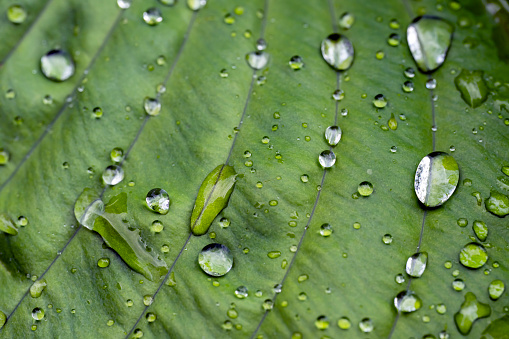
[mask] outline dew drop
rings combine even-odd
[[[262,307],[265,311],[269,311],[273,309],[274,304],[272,300],[271,299],[267,299],[263,302]]]
[[[373,104],[376,108],[385,108],[388,102],[386,98],[383,94],[379,94],[374,97]]]
[[[299,70],[303,68],[304,66],[303,58],[297,55],[290,58],[289,65],[293,70]]]
[[[148,25],[153,26],[154,26],[162,22],[163,20],[162,14],[161,14],[160,10],[154,7],[147,9],[143,14],[143,19]]]
[[[392,243],[393,239],[391,234],[385,234],[382,238],[382,242],[387,245],[390,245]]]
[[[160,112],[161,108],[161,104],[159,100],[155,98],[146,97],[144,100],[144,106],[145,112],[149,115],[153,116],[157,116]]]
[[[344,91],[340,89],[337,89],[333,92],[332,97],[333,99],[337,101],[339,101],[343,100],[344,96],[345,96]]]
[[[108,258],[100,258],[97,263],[97,266],[101,268],[106,268],[108,267],[110,263],[110,259]]]
[[[354,57],[354,50],[353,46],[348,38],[337,33],[333,33],[323,40],[321,44],[321,50],[323,59],[334,69],[337,71],[343,71],[348,69],[352,65]]]
[[[490,284],[488,288],[489,295],[492,300],[497,300],[501,297],[505,290],[505,285],[503,281],[499,280],[493,280]]]
[[[415,70],[411,67],[409,67],[405,69],[404,73],[405,77],[411,79],[415,77]]]
[[[396,119],[393,113],[391,113],[391,117],[388,121],[388,127],[392,130],[397,130],[398,124]]]
[[[155,212],[163,215],[168,213],[170,204],[170,199],[168,193],[163,189],[159,188],[155,188],[150,190],[147,194],[146,199],[146,203],[149,209]]]
[[[319,330],[326,330],[329,326],[330,322],[327,316],[323,315],[322,315],[318,317],[315,322],[315,327]]]
[[[367,181],[362,181],[358,186],[357,190],[360,195],[366,197],[370,196],[373,192],[373,184]]]
[[[488,235],[488,228],[486,224],[482,221],[476,220],[473,224],[473,230],[475,234],[480,241],[485,241]]]
[[[143,298],[143,304],[146,306],[150,306],[153,302],[153,297],[150,295],[145,295]]]
[[[399,35],[399,34],[394,33],[390,35],[387,41],[387,42],[389,45],[390,46],[395,47],[399,46],[401,39]]]
[[[428,256],[426,252],[417,252],[408,258],[406,265],[406,272],[409,276],[417,278],[421,277],[425,270],[426,269]]]
[[[321,236],[324,237],[329,237],[332,233],[333,231],[331,225],[327,223],[323,224],[322,224],[319,231]]]
[[[33,309],[31,314],[33,319],[37,321],[41,321],[44,318],[45,314],[44,310],[41,309],[37,307]]]
[[[240,299],[243,299],[248,297],[248,288],[244,286],[239,286],[234,292],[235,296]]]
[[[399,293],[394,299],[394,305],[399,312],[405,313],[409,313],[414,312],[418,310],[422,307],[422,301],[419,296],[412,291],[407,290]]]
[[[430,90],[433,89],[435,89],[437,85],[436,79],[432,78],[431,78],[427,80],[425,84],[425,87]]]
[[[395,277],[395,282],[399,284],[401,284],[405,282],[405,278],[403,274],[397,274]]]
[[[7,17],[10,22],[14,24],[21,24],[25,21],[27,16],[27,12],[23,6],[19,5],[12,5],[8,8],[7,13]]]
[[[151,231],[155,233],[159,233],[163,231],[164,227],[163,223],[161,221],[157,220],[154,220],[150,227]]]
[[[40,62],[41,70],[45,77],[49,79],[57,82],[61,82],[67,80],[74,74],[75,70],[75,66],[74,62],[71,57],[66,51],[60,50],[51,50],[42,57]]]
[[[351,323],[349,319],[350,318],[345,317],[341,317],[338,321],[338,327],[343,330],[347,330],[351,327]]]
[[[461,334],[466,335],[470,332],[474,322],[480,318],[488,317],[491,313],[491,308],[488,304],[484,304],[478,301],[475,295],[471,292],[467,292],[465,295],[465,300],[461,306],[459,310],[454,316],[455,323],[458,329]]]
[[[187,0],[187,4],[190,9],[194,11],[200,10],[201,9],[206,5],[207,1],[208,0]]]
[[[198,258],[198,262],[202,270],[207,274],[211,276],[217,276],[215,277],[223,276],[228,273],[231,269],[233,265],[233,256],[228,248],[224,245],[216,243],[212,243],[204,247],[199,254]]]
[[[372,320],[369,318],[363,318],[359,323],[359,327],[362,332],[365,333],[369,333],[373,331],[374,330],[374,326]]]
[[[484,80],[483,72],[478,70],[476,71],[470,71],[463,69],[454,81],[456,87],[464,101],[470,106],[474,108],[478,107],[488,99],[489,90]]]
[[[324,150],[326,151],[321,152],[319,156],[319,161],[320,165],[324,168],[328,168],[332,167],[335,163],[336,162],[336,158],[335,153],[329,150]]]
[[[463,247],[460,252],[459,257],[460,263],[467,268],[476,269],[480,268],[486,263],[488,259],[488,255],[485,248],[480,244],[472,242]]]
[[[106,168],[102,174],[102,178],[105,184],[113,186],[116,185],[121,182],[124,178],[124,173],[123,169],[119,166],[115,165],[111,165],[107,167]]]
[[[415,192],[421,203],[428,207],[436,207],[441,205],[448,200],[455,190],[459,180],[459,170],[458,165],[454,158],[446,153],[442,152],[432,152],[423,158],[419,164],[416,171],[414,183]]]
[[[132,2],[132,0],[117,0],[117,4],[119,8],[123,9],[127,9],[131,6]]]
[[[325,131],[325,138],[330,146],[336,146],[339,142],[341,140],[342,132],[340,127],[338,126],[329,126]]]
[[[455,279],[452,283],[452,286],[455,291],[462,291],[465,287],[466,286],[463,280],[458,278],[459,279]]]
[[[274,259],[279,257],[281,256],[281,252],[279,251],[271,251],[267,253],[267,255],[270,259]]]
[[[228,71],[226,70],[228,69],[224,69],[224,68],[220,70],[220,77],[223,78],[227,78],[229,75]]]
[[[124,153],[122,149],[118,147],[117,147],[113,149],[112,150],[110,153],[111,160],[118,163],[122,161]]]
[[[486,210],[491,213],[499,217],[504,217],[509,214],[509,197],[496,191],[492,190],[488,199],[485,199]]]
[[[32,298],[37,298],[41,296],[43,292],[47,285],[47,283],[45,279],[41,279],[36,281],[35,281],[30,288],[30,294]]]
[[[150,312],[149,311],[146,315],[147,322],[151,323],[155,321],[157,318],[157,317],[154,313]]]
[[[300,176],[300,179],[303,183],[307,183],[309,180],[309,176],[306,174],[304,174]]]
[[[251,68],[255,70],[259,70],[265,67],[267,64],[269,60],[269,55],[268,53],[263,51],[257,50],[246,54],[246,60],[248,64]]]
[[[353,25],[355,21],[355,16],[352,14],[348,12],[346,12],[342,14],[339,19],[339,26],[344,29],[346,30],[350,29]]]

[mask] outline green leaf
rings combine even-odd
[[[5,213],[1,213],[0,216],[0,231],[2,231],[8,234],[12,235],[16,235],[18,234],[18,230],[11,218],[7,215]]]
[[[218,214],[226,207],[236,181],[236,172],[232,166],[224,165],[219,165],[207,175],[200,187],[196,200],[191,217],[191,232],[195,235],[201,235],[205,234]]]
[[[210,1],[201,10],[191,11],[184,0],[167,7],[167,1],[133,1],[130,9],[120,10],[115,1],[19,0],[29,14],[23,23],[15,25],[7,20],[6,11],[13,2],[0,4],[0,118],[0,211],[21,226],[22,215],[28,222],[13,235],[0,232],[0,315],[7,315],[0,337],[121,338],[127,336],[191,338],[299,338],[389,338],[419,338],[447,331],[451,338],[463,338],[454,320],[468,292],[492,309],[489,317],[476,320],[467,338],[500,337],[509,297],[505,292],[495,301],[487,292],[492,281],[508,282],[509,229],[506,216],[491,213],[490,192],[507,195],[499,177],[507,176],[509,136],[508,15],[503,1],[348,1],[234,0]],[[407,28],[417,16],[439,16],[455,27],[445,62],[429,75],[419,71],[407,43]],[[425,209],[415,195],[414,180],[418,163],[432,151],[450,153],[460,170],[457,189],[442,206]],[[225,209],[205,202],[204,180],[218,163],[233,167],[238,176]],[[356,50],[349,69],[338,74],[321,56],[321,42],[335,32],[348,39]],[[200,268],[197,255],[211,242],[227,246],[234,259],[232,269],[222,277],[209,277]],[[76,65],[75,74],[60,84],[45,78],[40,69],[40,58],[55,47],[67,51]],[[473,221],[484,222],[489,232],[483,244],[489,260],[476,271],[465,267],[458,261],[461,249],[475,240]],[[171,197],[171,207],[165,216],[147,209],[145,198],[152,188],[163,188]],[[404,267],[412,253],[428,253],[427,267],[421,277],[409,280]],[[194,237],[189,226],[195,204],[207,214],[205,236]],[[393,301],[397,295],[418,296],[420,309],[399,316]],[[102,171],[111,164],[122,167],[125,177],[117,186],[103,186]],[[142,14],[152,6],[161,10],[163,21],[153,27],[146,24]],[[342,139],[332,149],[323,135],[327,127],[337,125]],[[454,83],[463,71],[480,71],[466,90]],[[324,170],[317,160],[322,151],[335,152],[336,165]],[[144,108],[145,97],[159,100],[158,115],[148,116]],[[31,298],[30,287],[44,279],[46,286],[39,297]],[[245,60],[248,53],[259,55],[260,70],[252,69]],[[382,109],[373,106],[373,99],[381,93],[387,101]],[[87,209],[95,200],[99,211],[87,220]],[[362,197],[357,190],[362,182],[372,194]],[[458,278],[466,285],[461,292],[451,286]],[[266,50],[256,52],[259,38],[266,40]],[[120,147],[123,157],[112,159],[110,153]],[[161,232],[152,231],[155,220],[164,226]],[[338,24],[341,16],[354,25]],[[86,228],[101,229],[102,235]],[[153,250],[145,255],[145,245]]]

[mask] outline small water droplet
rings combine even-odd
[[[203,271],[209,275],[218,277],[223,276],[228,273],[231,269],[233,265],[233,256],[228,248],[224,245],[216,243],[212,243],[204,247],[199,254],[198,258],[198,262]]]
[[[343,100],[344,96],[345,96],[344,91],[340,89],[337,89],[333,92],[332,97],[333,99],[337,101],[339,101]]]
[[[395,30],[400,28],[400,25],[397,19],[393,19],[389,22],[389,26],[391,29],[395,29]]]
[[[395,282],[399,284],[403,284],[405,282],[405,278],[403,274],[397,274],[395,277]]]
[[[148,25],[153,26],[154,26],[158,24],[163,21],[163,18],[161,13],[159,9],[154,7],[147,9],[143,14],[143,19]]]
[[[272,300],[271,299],[267,299],[263,302],[262,307],[265,311],[269,311],[273,309],[274,304]]]
[[[161,104],[159,100],[155,98],[146,97],[144,100],[144,107],[145,111],[148,115],[155,116],[159,114],[161,109]]]
[[[357,190],[360,195],[366,197],[370,196],[373,192],[373,186],[370,182],[366,181],[362,181],[358,186]]]
[[[303,58],[297,55],[290,58],[289,65],[293,70],[299,70],[303,68],[304,66]]]
[[[259,70],[263,68],[267,65],[268,62],[270,57],[268,53],[263,51],[257,50],[246,54],[246,60],[248,64],[251,68],[255,70]]]
[[[375,55],[376,59],[381,60],[385,57],[385,54],[383,50],[378,50],[380,51],[377,51]]]
[[[113,149],[112,150],[110,153],[111,160],[114,162],[121,162],[123,158],[123,151],[121,148],[117,147]]]
[[[496,279],[498,280],[493,280],[490,284],[488,288],[489,295],[492,300],[497,300],[501,297],[505,290],[505,285],[503,281]]]
[[[75,66],[74,62],[71,57],[66,51],[60,50],[51,50],[42,57],[40,62],[41,70],[45,77],[49,79],[57,82],[61,82],[67,80],[74,74],[75,70]]]
[[[102,175],[102,178],[105,184],[113,186],[116,185],[122,181],[124,177],[124,173],[123,169],[119,166],[115,165],[111,165],[107,167],[106,167]]]
[[[430,89],[435,89],[437,84],[436,79],[432,78],[431,78],[426,81],[425,86],[426,88],[432,90]]]
[[[110,262],[110,259],[108,258],[100,258],[97,263],[97,266],[101,268],[105,268],[109,266]]]
[[[331,225],[327,223],[323,224],[322,224],[319,231],[321,236],[325,237],[329,237],[332,233],[333,231]]]
[[[301,175],[300,179],[303,183],[307,183],[309,180],[309,176],[306,174],[302,174],[304,175]]]
[[[414,85],[412,81],[405,81],[403,85],[402,84],[402,88],[404,92],[409,93],[413,91],[414,89]]]
[[[143,304],[146,306],[150,306],[153,302],[153,297],[150,295],[145,295],[143,298]]]
[[[227,69],[224,69],[224,68],[220,70],[220,77],[223,78],[227,78],[229,75]]]
[[[485,241],[488,235],[488,228],[486,224],[482,221],[476,220],[473,224],[473,230],[475,234],[480,241]]]
[[[379,94],[375,96],[373,101],[373,105],[378,108],[382,108],[386,107],[388,101],[387,101],[386,97],[382,94]]]
[[[267,253],[267,256],[272,259],[279,258],[277,257],[281,256],[281,252],[279,251],[271,251]]]
[[[320,165],[324,168],[328,168],[332,167],[335,163],[336,162],[336,158],[335,153],[329,150],[326,150],[319,154],[319,161]]]
[[[391,146],[390,151],[392,153],[396,153],[397,151],[397,146]]]
[[[5,150],[2,148],[0,148],[0,166],[6,165],[9,162],[10,158],[10,153]]]
[[[337,71],[343,71],[348,69],[352,65],[354,58],[354,50],[353,46],[348,38],[337,33],[333,33],[323,40],[321,44],[321,48],[322,56],[327,63],[334,69]]]
[[[382,242],[387,245],[390,245],[392,243],[393,239],[391,234],[385,234],[382,238]]]
[[[322,315],[318,317],[315,322],[315,327],[319,330],[326,330],[329,326],[330,321],[329,320],[327,316],[323,315]]]
[[[340,127],[338,126],[329,126],[325,131],[325,138],[330,146],[336,146],[339,142],[341,140],[342,132]]]
[[[149,209],[155,212],[163,215],[168,213],[170,204],[170,199],[168,193],[163,189],[159,188],[155,188],[150,190],[147,194],[146,199],[146,203]]]
[[[390,35],[387,41],[390,46],[395,47],[399,46],[401,40],[401,36],[400,38],[399,34],[394,33]]]
[[[359,327],[362,332],[365,333],[369,333],[373,331],[374,330],[374,326],[372,320],[369,318],[363,318],[359,323]]]
[[[31,314],[33,319],[37,321],[41,321],[44,318],[45,314],[44,310],[41,309],[37,307],[33,309]]]
[[[411,67],[409,67],[405,69],[404,73],[405,77],[409,78],[410,79],[414,78],[415,76],[415,70]]]
[[[132,2],[132,0],[117,0],[117,4],[119,8],[123,9],[127,9],[131,6]]]
[[[452,286],[455,291],[461,291],[465,288],[465,284],[463,280],[458,278],[459,279],[455,279],[452,283]]]
[[[201,9],[206,5],[207,1],[208,0],[187,0],[187,4],[190,9],[194,11],[200,10]]]
[[[458,329],[461,334],[466,335],[470,333],[473,324],[476,320],[481,318],[488,317],[491,313],[491,308],[488,304],[484,304],[478,301],[475,295],[471,292],[467,292],[465,295],[465,300],[461,306],[459,310],[454,316],[454,320]]]
[[[266,49],[267,47],[267,43],[265,39],[261,38],[256,41],[256,46],[255,46],[258,51],[262,51]]]
[[[421,277],[425,270],[426,269],[428,256],[426,252],[417,252],[408,258],[406,265],[406,272],[409,276],[417,278]]]
[[[355,21],[355,16],[352,14],[348,12],[345,12],[340,16],[339,21],[339,26],[344,29],[346,30],[350,29],[353,25]]]
[[[350,318],[345,317],[341,317],[338,321],[338,327],[343,330],[346,330],[350,328],[351,327],[351,323],[349,319]]]
[[[27,12],[23,6],[19,5],[15,4],[17,5],[12,5],[8,8],[7,13],[7,17],[10,22],[14,24],[21,24],[25,21],[27,16]]]
[[[234,293],[237,298],[242,299],[243,299],[248,297],[248,288],[244,286],[239,286],[235,291]]]
[[[473,269],[477,269],[481,267],[486,263],[488,259],[488,255],[485,248],[480,244],[472,242],[463,247],[460,252],[459,257],[460,263],[464,266]]]
[[[399,312],[405,313],[409,313],[414,312],[418,310],[422,307],[422,301],[419,296],[412,291],[408,290],[399,293],[394,299],[394,305]]]

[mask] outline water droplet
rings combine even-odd
[[[473,269],[477,269],[481,267],[486,263],[488,259],[488,255],[485,248],[480,244],[473,242],[464,246],[461,250],[459,256],[460,263],[464,266]]]
[[[324,315],[322,315],[318,317],[315,322],[315,327],[319,330],[326,330],[329,326],[329,322],[330,324],[328,317]]]
[[[131,6],[132,2],[132,0],[117,0],[117,4],[119,8],[123,9],[127,9]]]
[[[146,306],[150,306],[153,302],[153,297],[150,295],[145,295],[143,298],[143,304]]]
[[[366,181],[362,181],[358,186],[357,190],[360,195],[366,197],[370,196],[373,192],[373,186],[370,182]]]
[[[157,220],[154,220],[150,227],[151,231],[155,233],[159,233],[163,231],[164,227],[163,223],[161,221]]]
[[[384,51],[380,50],[378,51],[377,51],[375,55],[376,59],[381,60],[385,57],[385,55]]]
[[[389,23],[389,27],[392,29],[399,29],[400,27],[400,25],[398,21],[396,20],[398,19],[392,19]]]
[[[261,38],[256,41],[256,46],[255,46],[258,51],[262,51],[266,49],[267,47],[267,43],[265,39]]]
[[[416,194],[421,203],[428,207],[436,207],[441,205],[448,200],[455,190],[459,179],[459,170],[458,165],[454,158],[446,153],[442,152],[432,152],[422,159],[417,168],[415,176],[414,185]]]
[[[359,327],[362,332],[365,333],[369,333],[373,331],[374,330],[374,326],[372,320],[369,318],[363,318],[359,323]]]
[[[387,245],[390,245],[392,243],[393,239],[391,234],[385,234],[382,238],[382,242]]]
[[[505,290],[505,285],[503,281],[499,280],[495,280],[490,283],[488,290],[489,294],[489,295],[492,300],[497,300],[501,297]]]
[[[157,213],[164,215],[168,213],[170,204],[170,199],[168,193],[163,189],[159,188],[155,188],[150,190],[147,194],[146,199],[146,203],[149,209]]]
[[[394,305],[399,312],[406,313],[410,313],[419,310],[422,306],[422,301],[419,296],[412,291],[407,290],[399,293],[394,299]]]
[[[67,80],[74,74],[75,70],[75,66],[74,62],[71,57],[66,51],[60,50],[51,50],[42,57],[40,62],[41,70],[45,77],[49,79],[57,82],[61,82]]]
[[[461,334],[466,335],[470,332],[473,324],[477,319],[487,317],[491,314],[491,308],[488,304],[484,304],[478,301],[475,295],[471,292],[467,292],[465,295],[465,300],[461,306],[459,311],[454,315],[455,322],[458,329]]]
[[[281,252],[279,251],[271,251],[267,253],[267,256],[272,259],[279,258],[277,257],[281,256]]]
[[[231,269],[233,265],[233,256],[228,248],[224,245],[216,243],[212,243],[204,247],[199,254],[198,258],[198,262],[203,271],[209,275],[218,277],[223,276],[228,273]]]
[[[33,319],[37,321],[39,321],[43,319],[45,314],[44,310],[41,309],[37,307],[33,309],[31,314]]]
[[[426,73],[432,72],[441,66],[444,62],[452,40],[452,34],[454,30],[454,26],[447,21],[438,17],[430,16],[419,16],[408,26],[407,33],[407,39],[408,45],[414,60],[420,70]]]
[[[442,315],[446,313],[447,307],[446,309],[446,305],[441,303],[436,306],[436,311],[437,313]]]
[[[9,162],[10,158],[10,153],[5,150],[2,148],[0,148],[0,166],[6,165]]]
[[[229,25],[231,25],[235,23],[235,18],[231,13],[227,13],[227,15],[226,13],[223,20],[224,22],[225,23]]]
[[[342,14],[339,19],[339,26],[344,29],[346,30],[350,29],[353,25],[355,21],[355,19],[354,15],[348,12],[346,12]]]
[[[271,299],[267,299],[263,302],[262,307],[265,311],[269,311],[273,309],[274,304],[272,300]]]
[[[351,323],[349,319],[350,318],[345,317],[341,317],[338,321],[338,327],[343,330],[346,330],[350,328],[351,327]]]
[[[274,293],[277,294],[281,293],[282,289],[282,285],[280,284],[276,284],[273,289]]]
[[[328,168],[332,167],[335,163],[336,162],[336,158],[335,153],[329,150],[326,150],[319,154],[319,161],[320,165],[324,168]]]
[[[333,99],[337,101],[339,101],[343,100],[344,96],[345,96],[344,91],[340,89],[337,89],[333,92],[332,97]]]
[[[308,280],[309,276],[306,274],[300,274],[302,275],[298,276],[297,281],[300,283],[305,281]]]
[[[321,48],[322,56],[327,63],[334,69],[337,71],[343,71],[348,69],[352,65],[354,57],[354,50],[353,46],[350,41],[346,37],[336,33],[333,33],[323,40],[321,44]]]
[[[97,263],[97,266],[101,268],[105,268],[109,266],[110,262],[110,259],[108,258],[100,258]]]
[[[336,146],[339,142],[341,140],[342,132],[340,127],[338,126],[329,126],[325,131],[325,138],[330,146]]]
[[[302,174],[304,175],[301,175],[300,179],[303,183],[307,183],[309,180],[309,176],[306,174]]]
[[[289,62],[290,67],[294,70],[299,70],[303,68],[304,66],[303,58],[297,55],[292,57],[291,58]]]
[[[410,79],[414,78],[415,76],[415,70],[411,67],[407,68],[406,68],[404,72],[405,77],[409,78]]]
[[[391,146],[390,151],[392,153],[396,153],[397,151],[397,146]]]
[[[468,224],[468,220],[465,218],[459,218],[457,221],[458,226],[462,227],[466,227]]]
[[[425,86],[426,88],[432,90],[430,89],[435,89],[437,84],[436,79],[432,78],[431,78],[426,81]]]
[[[242,299],[243,299],[248,297],[248,288],[244,286],[239,286],[235,291],[234,293],[237,298]]]
[[[43,292],[47,285],[47,283],[45,279],[41,279],[36,281],[35,281],[30,288],[30,294],[32,298],[37,298],[41,296]]]
[[[159,9],[154,7],[147,9],[143,14],[143,19],[148,25],[153,26],[154,26],[158,24],[163,21],[163,18],[161,13]]]
[[[102,174],[102,178],[105,184],[113,186],[116,185],[121,182],[124,178],[124,173],[123,169],[119,166],[115,165],[111,165],[107,167],[106,168]]]
[[[386,97],[382,94],[379,94],[375,96],[373,101],[373,105],[378,108],[382,108],[386,107],[388,101],[387,101]]]
[[[409,257],[406,264],[406,272],[409,276],[417,278],[421,277],[425,270],[426,269],[428,256],[426,252],[418,252]]]
[[[405,278],[403,274],[397,274],[395,277],[395,282],[399,284],[401,284],[405,282]]]
[[[157,116],[160,112],[161,108],[161,104],[159,100],[155,98],[146,97],[144,100],[144,106],[145,112],[149,115],[153,116]]]
[[[123,151],[121,148],[117,147],[113,149],[112,150],[110,153],[111,160],[114,162],[121,162],[123,158]]]
[[[327,223],[323,224],[322,224],[319,231],[321,236],[325,237],[329,237],[332,233],[333,231],[331,225]]]
[[[394,33],[390,35],[387,41],[390,46],[395,47],[399,46],[401,39],[399,35],[399,34]]]
[[[391,113],[391,117],[388,121],[388,127],[392,130],[397,130],[398,124],[396,119],[393,113]]]
[[[229,75],[228,71],[226,70],[228,69],[221,69],[220,72],[220,77],[223,78],[227,78]]]
[[[485,241],[488,235],[488,228],[486,224],[482,221],[476,220],[473,224],[473,229],[475,234],[480,241]]]
[[[489,92],[489,90],[484,80],[482,71],[471,71],[463,69],[458,76],[454,80],[456,87],[460,93],[464,101],[470,106],[474,108],[479,106],[487,100]]]
[[[485,199],[485,204],[487,211],[495,215],[500,217],[504,217],[509,214],[509,197],[496,191],[492,190],[488,199]]]
[[[207,1],[208,0],[187,0],[187,4],[190,9],[194,11],[200,10],[201,9],[206,5]]]
[[[255,70],[259,70],[265,67],[267,64],[269,60],[269,54],[266,52],[257,50],[246,54],[246,60],[248,64],[251,68]]]
[[[19,5],[12,5],[8,8],[7,13],[7,17],[10,22],[16,24],[21,24],[25,21],[27,16],[27,12],[23,6]]]

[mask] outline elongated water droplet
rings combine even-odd
[[[484,304],[478,301],[475,295],[471,292],[467,292],[465,295],[465,300],[461,306],[460,310],[454,315],[455,323],[458,329],[461,334],[466,335],[470,333],[473,324],[476,320],[481,318],[488,317],[491,313],[491,308],[488,304]]]
[[[339,142],[341,140],[342,132],[340,127],[338,126],[329,126],[325,131],[325,139],[327,140],[328,144],[332,146],[336,146]]]
[[[49,79],[57,82],[61,82],[67,80],[74,74],[75,70],[75,66],[74,62],[71,57],[66,51],[60,50],[51,50],[42,57],[40,62],[41,70],[45,77]]]
[[[505,290],[505,285],[503,281],[497,279],[491,282],[488,289],[489,295],[492,300],[497,300],[501,297]]]
[[[30,288],[30,294],[32,298],[37,298],[41,296],[43,292],[47,285],[47,283],[45,279],[41,279],[36,281],[35,281]]]
[[[212,243],[204,247],[200,253],[198,257],[198,261],[200,266],[204,272],[211,276],[223,276],[228,273],[231,269],[233,265],[233,256],[228,248],[224,245],[216,243]]]
[[[248,64],[251,68],[255,70],[259,70],[263,68],[267,65],[268,62],[270,57],[268,53],[266,52],[257,50],[246,54],[246,60]]]
[[[145,111],[148,115],[155,116],[159,114],[161,109],[161,104],[159,100],[155,98],[146,97],[144,100],[144,107]]]
[[[419,164],[416,171],[414,183],[415,192],[420,202],[429,207],[434,207],[439,206],[448,200],[455,190],[459,180],[459,168],[454,158],[446,153],[442,152],[432,152],[423,158]]]
[[[334,69],[338,71],[342,71],[346,70],[351,67],[354,59],[354,50],[353,46],[348,38],[337,33],[333,33],[323,40],[321,44],[321,50],[323,59]]]
[[[108,258],[100,258],[97,263],[97,266],[101,268],[107,268],[110,264],[110,259]]]
[[[148,25],[153,26],[157,25],[158,24],[163,21],[163,18],[161,13],[159,9],[158,9],[154,7],[146,10],[143,14],[143,19]]]
[[[499,217],[504,217],[509,214],[509,197],[496,191],[492,190],[488,199],[485,199],[485,204],[487,211]]]
[[[202,8],[206,5],[207,1],[208,0],[187,0],[187,4],[190,9],[194,11],[200,10]]]
[[[294,70],[299,70],[303,68],[304,67],[304,63],[302,58],[299,56],[298,55],[291,57],[291,58],[289,62],[290,67]]]
[[[481,339],[507,339],[509,331],[509,315],[505,315],[497,319],[490,323],[487,327],[482,333]]]
[[[464,246],[461,250],[459,256],[460,263],[464,266],[473,269],[477,269],[482,267],[486,263],[488,259],[488,255],[485,248],[480,244],[473,242]]]
[[[346,12],[342,14],[339,19],[339,26],[344,29],[346,30],[350,29],[353,25],[355,21],[355,16],[352,14],[348,12]]]
[[[479,106],[487,100],[489,92],[489,90],[484,80],[482,71],[471,71],[463,69],[460,74],[456,77],[454,81],[456,87],[460,93],[464,101],[471,107],[475,108]]]
[[[10,22],[16,24],[21,24],[25,21],[27,16],[27,12],[23,6],[19,5],[12,5],[8,8],[7,13],[7,17]]]
[[[446,20],[433,16],[422,16],[414,19],[407,29],[407,40],[412,56],[418,67],[423,72],[428,73],[433,71],[440,67],[444,62],[449,48],[451,44],[454,26]]]
[[[146,203],[149,209],[157,213],[164,215],[168,213],[170,205],[170,199],[168,193],[163,189],[159,188],[155,188],[150,190],[147,194],[146,199]]]
[[[92,230],[94,225],[95,219],[99,216],[103,214],[104,210],[104,204],[102,200],[98,199],[99,194],[95,192],[88,188],[85,188],[78,198],[76,202],[74,207],[74,211],[75,217],[80,224],[91,230]]]
[[[8,234],[13,235],[17,235],[18,231],[18,229],[13,221],[8,215],[4,213],[0,213],[0,231],[2,231]]]
[[[119,166],[115,165],[111,165],[107,167],[106,168],[102,174],[102,178],[105,184],[113,186],[116,185],[122,181],[124,177],[124,173],[123,169]]]
[[[486,224],[483,221],[475,220],[472,227],[477,237],[480,241],[485,241],[488,235],[488,228]]]
[[[419,310],[422,306],[422,300],[412,291],[407,290],[399,293],[394,299],[394,305],[399,312],[406,313],[410,313]]]
[[[406,264],[406,271],[409,276],[417,278],[421,277],[425,270],[426,269],[428,256],[426,252],[418,252],[409,257]]]
[[[335,153],[329,150],[324,150],[326,151],[321,152],[319,156],[319,161],[320,165],[324,168],[328,168],[332,167],[335,163],[336,162],[336,158]]]

